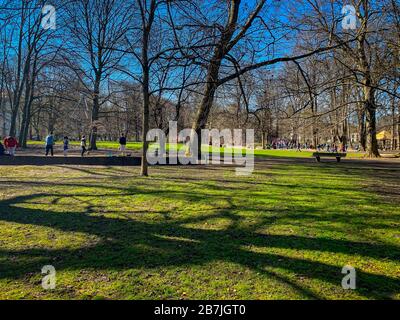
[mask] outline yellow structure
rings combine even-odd
[[[392,138],[392,136],[390,132],[384,130],[380,132],[376,135],[377,140],[383,141],[386,140],[391,140]]]

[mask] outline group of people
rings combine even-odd
[[[50,153],[51,156],[54,156],[54,151],[55,139],[52,131],[50,133],[45,139],[45,154],[47,157]],[[68,136],[65,136],[63,139],[63,152],[65,157],[69,156],[68,155],[69,145],[69,140]],[[85,152],[82,152],[82,157],[86,151],[86,140],[84,135],[82,138],[82,142],[84,139],[85,143]]]
[[[298,142],[294,141],[291,141],[283,139],[274,139],[271,144],[268,144],[267,147],[269,149],[274,149],[289,150],[294,149],[298,151],[300,151],[303,149],[309,149],[310,147],[311,146],[307,143],[302,144]]]
[[[16,138],[12,136],[8,136],[2,141],[0,136],[0,156],[14,156],[17,148],[19,144]],[[56,140],[52,131],[45,137],[45,156],[50,156],[48,155],[54,156],[54,147]],[[120,148],[119,149],[123,157],[126,151],[127,139],[123,133],[119,139]],[[82,157],[88,152],[86,136],[82,136],[80,143],[80,152]],[[70,148],[70,141],[67,135],[63,139],[63,153],[66,158],[68,156],[68,152]]]
[[[335,153],[339,152],[345,152],[347,151],[347,147],[345,144],[341,143],[339,147],[336,143],[328,144],[330,143],[324,143],[326,144],[321,144],[317,146],[317,151],[323,151]]]
[[[312,145],[308,143],[301,144],[297,142],[282,140],[284,139],[275,139],[271,144],[267,145],[268,149],[295,149],[298,151],[302,151],[302,149],[312,149],[316,148],[318,150],[316,151],[336,152],[346,152],[347,150],[347,145],[346,145],[342,143],[339,145],[335,143],[326,143],[320,144],[315,147]]]
[[[2,144],[1,139],[0,137],[0,156],[6,156],[6,155],[10,156],[14,156],[15,154],[16,149],[19,145],[17,140],[16,138],[11,136],[6,136]]]
[[[50,132],[48,136],[46,137],[45,142],[45,155],[48,156],[49,154],[54,157],[54,151],[55,139],[53,133],[54,132]],[[88,152],[86,136],[82,136],[81,140],[80,141],[80,147],[81,157],[85,157],[83,156]],[[124,134],[123,133],[119,139],[120,148],[119,146],[119,148],[121,155],[125,155],[127,140]],[[70,148],[70,142],[68,136],[63,137],[63,149],[64,157],[68,157],[68,152]]]

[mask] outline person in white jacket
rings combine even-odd
[[[83,157],[87,150],[86,146],[87,146],[86,142],[86,138],[84,135],[81,140],[81,156]]]

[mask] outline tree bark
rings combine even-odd
[[[6,51],[4,48],[3,57],[3,61],[1,69],[2,70],[1,74],[0,91],[0,108],[3,121],[2,124],[2,136],[6,136],[7,111],[6,108],[5,97],[4,93],[5,87],[5,79],[4,73],[5,69],[6,57]]]
[[[148,176],[148,170],[147,153],[148,149],[147,134],[149,130],[150,101],[150,87],[149,89],[150,81],[150,74],[149,51],[150,34],[152,29],[152,25],[154,21],[157,5],[156,0],[151,0],[150,7],[148,19],[146,19],[146,15],[147,9],[142,5],[140,1],[138,3],[140,7],[142,18],[142,47],[141,54],[142,76],[142,84],[143,106],[143,114],[142,137],[143,144],[142,153],[141,176]]]
[[[19,142],[23,149],[27,147],[27,137],[30,119],[30,110],[32,101],[31,92],[32,88],[28,83],[26,86],[25,95],[25,99],[23,109],[21,125],[19,137]]]
[[[262,149],[265,150],[266,148],[266,140],[265,142],[266,138],[265,140],[266,136],[266,132],[262,131],[261,134],[261,139]]]
[[[34,93],[37,73],[38,53],[34,54],[34,62],[33,60],[32,70],[29,70],[29,74],[26,76],[25,93],[25,100],[23,110],[23,116],[20,131],[20,143],[23,148],[27,148],[27,142],[29,129],[31,118],[31,109],[34,97]]]
[[[95,82],[94,86],[93,95],[93,105],[91,115],[91,122],[90,143],[90,150],[97,150],[97,131],[98,133],[97,123],[99,119],[99,112],[100,104],[99,100],[100,90],[101,74],[101,70],[100,72],[96,74]]]
[[[377,134],[376,123],[376,107],[374,91],[376,91],[367,85],[364,89],[365,104],[366,114],[366,156],[371,158],[376,157],[380,157],[376,135]]]
[[[391,131],[392,135],[391,150],[396,150],[397,148],[397,141],[396,132],[397,122],[395,100],[393,96],[391,99],[391,106],[392,122],[392,126]]]
[[[397,148],[400,149],[400,104],[398,104],[398,114],[397,129]]]
[[[209,67],[205,90],[204,91],[202,100],[196,114],[194,123],[192,129],[197,134],[199,141],[198,146],[198,156],[201,157],[201,130],[205,128],[206,126],[210,111],[212,107],[215,94],[217,88],[217,84],[216,84],[219,72],[220,65],[221,61],[213,61]]]
[[[199,140],[198,147],[198,157],[201,158],[201,130],[205,128],[207,123],[208,119],[213,103],[218,84],[219,73],[222,61],[231,48],[230,43],[236,28],[241,0],[230,0],[230,5],[228,21],[216,46],[208,67],[205,87],[203,93],[203,97],[197,111],[192,128],[197,135]]]
[[[18,113],[20,106],[20,101],[22,94],[23,89],[24,79],[21,80],[22,61],[23,49],[24,27],[26,19],[25,15],[25,11],[27,3],[23,2],[21,18],[19,27],[19,31],[17,55],[17,63],[15,84],[12,101],[11,110],[11,114],[9,136],[16,136],[17,119]],[[29,54],[30,53],[28,49],[28,56],[25,64],[24,71],[23,75],[25,76],[27,71],[27,65],[30,60]]]
[[[141,176],[148,176],[148,169],[147,156],[148,146],[147,135],[149,128],[149,106],[150,102],[149,95],[149,70],[145,70],[143,76],[143,91],[142,89],[143,95],[143,123],[142,138],[143,144],[142,153]],[[148,68],[143,68],[146,69]]]
[[[370,62],[366,54],[368,26],[370,15],[369,1],[363,1],[364,15],[361,15],[360,11],[357,12],[357,16],[361,21],[363,31],[358,35],[357,40],[358,62],[360,71],[363,73],[362,85],[362,89],[364,101],[364,106],[366,118],[366,157],[380,157],[376,135],[377,131],[376,126],[376,113],[375,90],[373,85],[373,81]]]
[[[358,117],[358,128],[359,142],[361,146],[362,151],[366,151],[366,134],[365,115],[365,111],[362,106],[359,106],[358,109],[357,113]]]

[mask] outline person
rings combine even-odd
[[[46,151],[46,155],[47,157],[50,151],[52,157],[53,155],[54,157],[54,139],[53,132],[49,132],[51,133],[46,137],[45,141],[46,143],[46,148],[45,146]]]
[[[84,136],[82,136],[81,143],[81,156],[83,157],[87,150],[86,147],[87,146],[86,143],[86,137]]]
[[[1,137],[0,139],[0,156],[5,156],[5,149],[1,141]]]
[[[4,145],[7,151],[10,156],[15,156],[15,152],[17,147],[18,147],[18,142],[15,138],[11,136],[7,136],[4,140]]]
[[[68,156],[69,144],[69,138],[66,136],[65,136],[63,141],[63,145],[64,157],[67,157]]]
[[[122,156],[124,156],[125,155],[127,140],[124,134],[123,133],[119,139],[119,143],[120,145],[119,149],[120,151]]]

